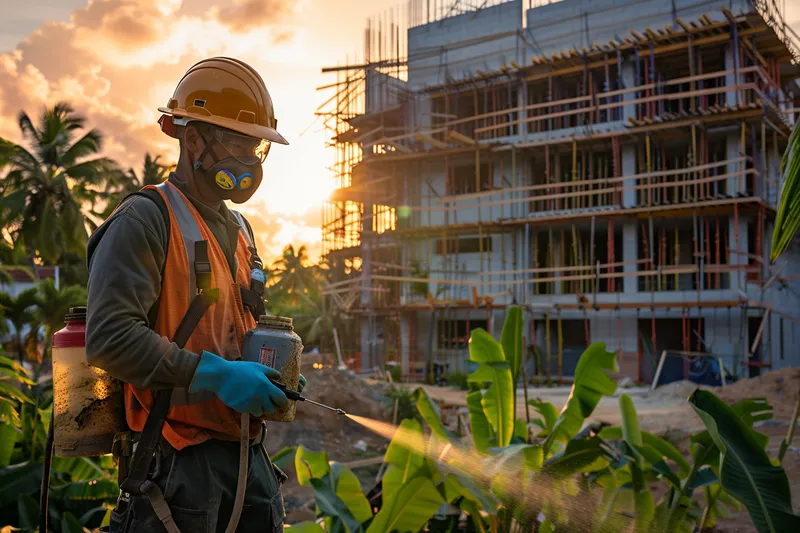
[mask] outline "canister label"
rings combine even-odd
[[[260,352],[259,362],[264,365],[274,368],[277,350],[273,348],[262,346]]]

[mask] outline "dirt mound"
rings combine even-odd
[[[315,451],[327,450],[328,458],[342,463],[382,455],[389,442],[349,419],[326,409],[307,403],[298,403],[294,422],[268,422],[266,446],[271,455],[285,447],[301,445]],[[359,377],[347,371],[340,371],[334,368],[313,369],[303,366],[303,373],[308,383],[302,394],[307,398],[332,407],[344,409],[348,413],[384,421],[383,384],[369,384]],[[307,519],[313,519],[313,490],[309,487],[299,487],[293,465],[289,465],[286,469],[289,479],[282,489],[288,515],[287,524]],[[374,481],[378,466],[353,470],[365,486],[369,487]],[[359,451],[353,446],[360,440],[366,444],[366,452]]]
[[[679,380],[659,387],[653,392],[648,394],[648,399],[670,401],[681,400],[685,400],[698,388],[703,388],[688,380]]]
[[[341,446],[330,446],[341,442],[346,450],[348,445],[373,434],[347,418],[328,410],[309,403],[302,403],[297,406],[295,419],[292,423],[272,422],[268,423],[268,451],[273,452],[287,446],[300,444],[316,450],[327,449],[330,459],[340,460],[336,456]],[[350,372],[327,368],[304,373],[308,383],[303,393],[306,398],[336,408],[344,409],[347,413],[377,419],[383,419],[382,392],[381,387],[371,386]]]
[[[774,418],[790,418],[800,392],[800,368],[794,367],[788,367],[783,369],[766,373],[760,376],[739,381],[723,388],[715,388],[714,392],[722,399],[729,403],[734,403],[747,398],[765,398],[773,407]]]

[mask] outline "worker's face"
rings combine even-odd
[[[230,199],[235,203],[242,203],[251,197],[261,182],[262,174],[261,165],[266,158],[270,144],[265,141],[220,128],[200,126],[199,130],[190,123],[184,133],[184,144],[187,158],[193,165],[196,185],[199,193],[205,198],[212,198],[224,200]]]

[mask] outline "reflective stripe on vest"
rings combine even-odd
[[[195,257],[195,243],[204,240],[197,224],[180,192],[166,181],[155,186],[165,193],[173,213],[178,223],[183,240],[189,268],[189,287],[190,303],[197,291],[196,279],[194,267]],[[188,388],[175,388],[172,393],[171,400],[171,405],[189,405],[209,401],[215,397],[214,393],[209,391],[189,392]]]
[[[255,245],[248,230],[247,231],[247,226],[242,215],[237,211],[231,210],[231,212],[237,220],[239,224],[241,232],[249,248],[255,249]]]
[[[195,243],[204,240],[197,224],[181,194],[175,187],[167,182],[163,182],[155,186],[163,192],[164,192],[179,226],[180,232],[183,238],[189,269],[189,286],[190,304],[192,297],[196,294],[197,290],[196,280],[194,268],[195,256]]]

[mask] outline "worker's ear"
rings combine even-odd
[[[183,143],[192,162],[198,158],[204,149],[204,141],[200,134],[194,125],[188,124],[184,129]]]

